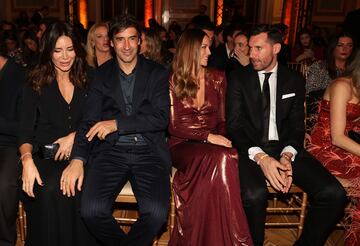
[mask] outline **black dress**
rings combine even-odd
[[[38,147],[43,145],[52,143],[59,138],[63,137],[76,130],[79,124],[81,117],[81,111],[86,95],[86,91],[75,87],[73,97],[69,104],[64,100],[59,89],[57,81],[53,81],[50,85],[44,87],[40,94],[36,93],[29,84],[24,87],[22,98],[22,106],[20,112],[20,122],[18,142],[19,146],[25,143],[29,143],[33,145],[33,155],[34,161],[44,184],[41,188],[35,180],[34,189],[35,198],[31,198],[24,194],[23,199],[25,208],[27,215],[27,231],[26,246],[66,246],[91,245],[95,243],[82,222],[79,211],[80,205],[80,194],[77,190],[75,197],[68,197],[63,195],[60,189],[60,178],[64,169],[68,166],[68,161],[58,161],[41,159],[38,154]]]

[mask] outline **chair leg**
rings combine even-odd
[[[26,232],[26,228],[25,213],[22,202],[20,200],[19,204],[19,208],[18,206],[19,212],[18,210],[19,218],[19,222],[20,236],[20,240],[23,242],[25,242]]]
[[[303,192],[303,197],[301,205],[301,210],[299,223],[298,230],[297,238],[299,238],[302,232],[304,225],[305,216],[307,204],[308,197],[307,193]]]
[[[170,235],[171,235],[175,225],[176,214],[175,213],[176,208],[175,205],[175,200],[174,193],[172,187],[171,188],[171,193],[170,210],[170,215],[169,213],[170,219],[170,225],[169,223],[170,231],[169,229]]]

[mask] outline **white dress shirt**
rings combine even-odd
[[[275,67],[270,71],[258,71],[259,80],[260,82],[260,87],[262,91],[264,81],[265,79],[265,73],[271,72],[271,76],[269,78],[270,101],[270,106],[269,129],[268,138],[270,141],[275,140],[279,140],[278,132],[276,122],[276,109],[277,77],[278,63],[276,63]],[[265,153],[261,148],[257,146],[253,146],[248,149],[249,159],[255,161],[254,158],[256,154],[261,153]],[[287,146],[282,150],[281,154],[285,152],[289,152],[293,154],[292,159],[293,162],[297,153],[297,152],[291,145]]]

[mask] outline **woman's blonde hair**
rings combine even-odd
[[[86,61],[88,65],[95,68],[96,66],[97,68],[97,61],[95,52],[95,48],[93,43],[95,39],[95,32],[98,27],[103,27],[107,28],[108,31],[109,29],[109,28],[108,24],[104,22],[100,22],[93,25],[88,32],[86,46],[86,53],[87,53],[86,57]]]
[[[147,44],[146,50],[143,55],[148,59],[152,60],[161,64],[163,63],[163,58],[161,52],[162,45],[160,37],[158,32],[154,30],[148,28],[143,30],[143,34],[145,35],[146,44]]]
[[[201,65],[200,62],[200,51],[203,39],[205,37],[206,33],[199,29],[187,29],[182,35],[179,40],[174,58],[172,65],[173,77],[172,77],[174,85],[175,93],[177,97],[182,99],[187,98],[195,98],[198,90],[198,85],[199,85],[197,76],[200,70]]]

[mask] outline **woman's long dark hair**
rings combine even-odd
[[[339,35],[330,40],[326,50],[326,60],[327,68],[329,75],[331,79],[336,79],[334,78],[338,77],[337,71],[334,54],[334,51],[338,43],[340,38],[345,37],[351,38],[353,42],[353,49],[352,53],[347,60],[345,66],[346,69],[347,65],[351,63],[355,56],[355,48],[356,46],[354,38],[348,33],[343,33]]]
[[[68,36],[72,41],[74,50],[76,55],[75,60],[70,70],[69,75],[70,82],[76,87],[80,88],[84,88],[86,84],[85,62],[85,53],[79,37],[74,32],[73,28],[68,23],[62,22],[55,22],[47,28],[42,38],[40,45],[40,50],[39,63],[29,74],[28,80],[31,84],[33,88],[36,92],[41,93],[41,89],[46,86],[52,83],[56,78],[56,70],[53,64],[52,59],[57,40],[62,36]]]

